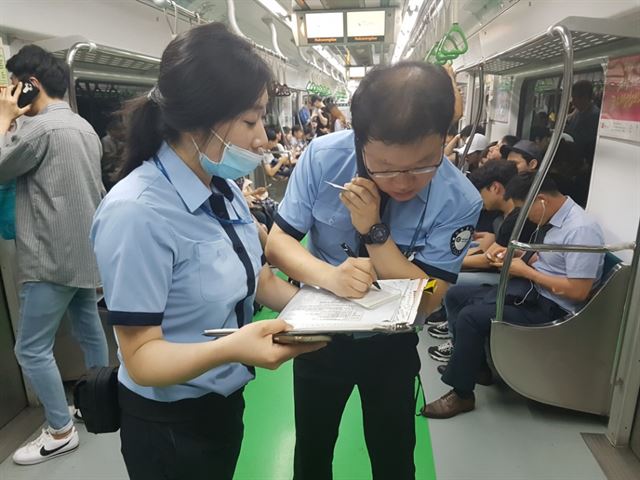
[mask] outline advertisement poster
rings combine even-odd
[[[610,59],[606,74],[600,121],[599,135],[603,136],[636,142],[640,142],[640,55]]]
[[[0,86],[5,86],[9,84],[9,80],[8,73],[5,67],[6,62],[5,55],[5,51],[1,37],[0,40]]]

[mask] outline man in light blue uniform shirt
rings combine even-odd
[[[593,288],[598,285],[603,270],[604,254],[567,252],[539,252],[538,258],[514,257],[509,271],[512,277],[508,284],[503,317],[506,322],[525,325],[547,323],[579,310],[586,302]],[[475,409],[474,384],[490,382],[490,372],[485,360],[484,347],[486,339],[490,333],[491,319],[495,316],[497,287],[485,286],[459,286],[449,290],[445,299],[450,331],[453,336],[453,351],[441,359],[449,362],[443,372],[442,381],[454,388],[449,393],[425,406],[422,413],[429,418],[447,418]],[[598,223],[570,198],[560,194],[554,181],[546,178],[528,214],[529,220],[539,226],[533,243],[561,245],[583,245],[600,246],[604,244],[604,235]],[[505,198],[523,201],[532,186],[534,173],[517,175],[506,186]],[[488,255],[493,265],[501,267],[506,247]],[[430,347],[429,354],[436,353],[439,347]]]
[[[423,314],[437,307],[448,284],[455,282],[481,208],[481,197],[468,180],[443,155],[443,142],[454,115],[455,96],[451,78],[442,67],[422,63],[405,62],[373,70],[363,79],[352,100],[352,131],[342,131],[314,140],[296,166],[267,244],[267,258],[294,279],[327,289],[342,297],[363,297],[375,278],[438,278],[437,293],[425,299]],[[414,382],[421,366],[416,349],[416,333],[393,335],[376,335],[365,338],[337,336],[322,353],[304,355],[294,362],[296,433],[294,479],[332,479],[332,460],[342,412],[354,386],[358,387],[362,403],[365,436],[371,460],[373,479],[414,479],[415,413]],[[345,243],[361,258],[348,258],[340,244]],[[307,234],[308,251],[298,243]],[[344,186],[344,191],[329,184]]]
[[[287,193],[279,209],[276,222],[282,230],[300,239],[308,234],[308,249],[314,256],[332,265],[340,265],[347,258],[340,244],[345,242],[356,252],[360,246],[360,236],[352,224],[350,212],[342,203],[339,195],[340,191],[326,182],[343,185],[358,176],[353,130],[347,130],[315,140],[309,147],[296,167],[295,174],[287,188]],[[391,238],[405,256],[428,275],[455,284],[464,256],[461,254],[473,232],[474,220],[478,215],[478,194],[453,164],[443,160],[432,181],[411,200],[403,202],[388,201],[381,219],[383,223],[389,226]]]

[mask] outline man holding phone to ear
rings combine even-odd
[[[459,118],[453,80],[442,67],[420,62],[401,62],[392,66],[374,68],[362,81],[352,99],[352,128],[315,139],[306,149],[292,175],[267,243],[266,254],[270,262],[298,281],[326,288],[341,297],[363,297],[376,279],[436,277],[439,287],[433,295],[424,295],[423,314],[437,308],[448,284],[455,282],[481,208],[481,197],[468,180],[443,155],[445,136],[454,118]],[[420,368],[416,333],[357,338],[338,336],[324,349],[326,353],[303,355],[294,364],[296,438],[294,480],[332,479],[332,459],[342,413],[354,386],[358,387],[362,403],[365,437],[371,460],[373,479],[414,480],[415,414],[414,383]],[[346,244],[359,258],[348,257],[341,245]],[[307,234],[309,251],[298,243]]]
[[[44,407],[48,425],[37,440],[18,449],[12,458],[16,463],[26,465],[42,462],[75,449],[78,445],[78,435],[71,418],[60,374],[53,356],[53,348],[56,332],[65,311],[70,313],[73,334],[82,346],[87,367],[108,365],[106,338],[98,315],[96,289],[100,284],[98,269],[89,239],[89,233],[94,213],[104,193],[101,177],[101,146],[99,138],[89,123],[73,112],[63,99],[68,85],[68,71],[65,65],[40,47],[29,44],[8,60],[6,67],[11,74],[12,86],[0,87],[0,184],[16,179],[16,240],[20,305],[20,320],[15,352],[24,374],[31,384]],[[14,121],[23,116],[27,116],[15,132],[7,133]]]

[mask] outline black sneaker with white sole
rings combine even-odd
[[[440,345],[429,347],[428,350],[430,357],[437,361],[444,362],[448,362],[452,354],[453,350],[453,344],[451,340],[449,340]]]
[[[451,338],[451,334],[449,332],[448,323],[449,322],[445,321],[441,323],[433,326],[428,327],[427,330],[428,334],[433,337],[439,339],[447,339]]]

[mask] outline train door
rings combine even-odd
[[[20,369],[15,358],[13,349],[15,341],[11,324],[9,312],[4,292],[4,285],[0,277],[0,390],[0,428],[7,424],[25,408],[27,407],[27,399]]]

